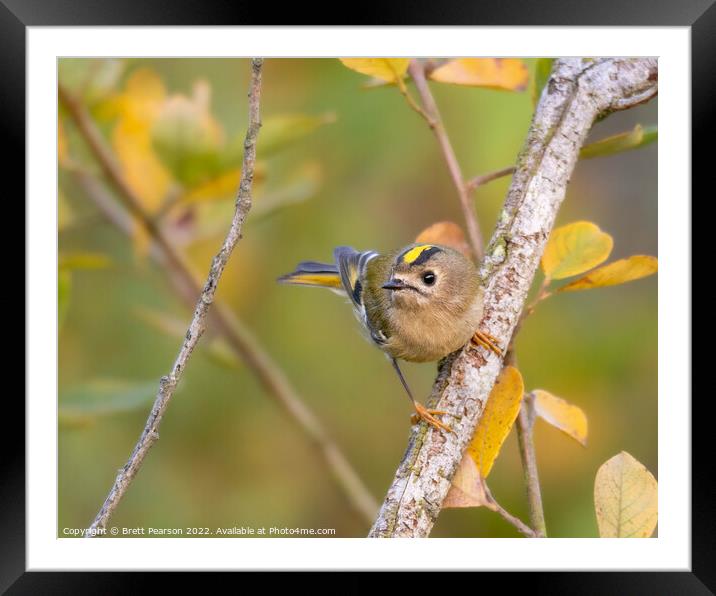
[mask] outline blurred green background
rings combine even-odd
[[[432,133],[393,86],[365,90],[367,79],[333,59],[270,59],[265,62],[261,108],[265,126],[257,142],[260,163],[255,202],[241,241],[222,279],[217,294],[254,333],[343,450],[377,500],[381,501],[407,445],[411,409],[396,376],[382,354],[363,339],[348,304],[328,291],[277,285],[274,280],[301,260],[329,260],[336,244],[386,251],[411,242],[422,229],[439,220],[462,222],[457,196]],[[103,218],[73,175],[75,167],[103,177],[63,109],[59,113],[72,162],[60,166],[60,255],[95,261],[62,274],[69,289],[59,340],[59,433],[58,528],[88,526],[143,428],[160,376],[169,372],[181,340],[150,323],[159,313],[173,318],[185,329],[191,317],[162,268],[148,258],[140,235],[131,240]],[[161,426],[161,437],[112,520],[115,526],[194,527],[261,526],[335,528],[339,537],[363,537],[370,526],[354,513],[304,435],[243,365],[211,358],[208,335],[201,340]],[[517,355],[527,389],[543,388],[583,408],[590,422],[587,448],[538,419],[535,438],[548,534],[557,537],[597,536],[592,484],[599,465],[626,449],[657,476],[657,280],[655,276],[629,284],[553,297],[540,306],[519,335]],[[226,146],[245,135],[249,65],[244,59],[135,59],[127,61],[60,60],[60,81],[83,97],[108,141],[114,144],[121,96],[137,71],[151,72],[169,95],[191,96],[196,82],[201,80],[196,105],[208,105],[214,120],[204,129],[208,146],[223,134]],[[615,238],[611,260],[635,254],[657,254],[657,145],[578,163],[556,224],[590,219]],[[466,177],[512,165],[527,133],[533,108],[529,90],[521,93],[430,83]],[[222,241],[233,211],[232,192],[174,206],[163,217],[164,226],[203,277]],[[488,480],[494,495],[507,510],[526,521],[528,514],[516,437],[512,431]],[[440,537],[511,537],[519,534],[496,514],[483,509],[443,510],[432,535]],[[658,122],[656,100],[638,108],[612,115],[594,127],[590,140]],[[505,177],[477,190],[475,202],[484,236],[488,239],[510,183]],[[415,395],[428,396],[436,365],[403,365]],[[322,124],[291,143],[281,141],[317,124],[311,119],[280,120],[284,114],[319,116]],[[262,143],[271,118],[278,150],[263,156]],[[176,138],[195,144],[190,122]],[[178,120],[195,113],[178,101]],[[139,168],[138,179],[153,175]],[[162,209],[148,199],[147,209]]]

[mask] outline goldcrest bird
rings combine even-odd
[[[480,284],[476,268],[470,259],[448,246],[421,243],[410,245],[392,253],[381,255],[373,251],[359,252],[350,247],[337,247],[334,251],[334,264],[305,261],[298,264],[295,271],[279,278],[282,283],[324,287],[348,296],[370,340],[388,356],[419,417],[437,428],[451,432],[451,428],[434,417],[446,413],[426,408],[415,400],[398,364],[398,359],[414,362],[436,361],[461,348],[470,340],[501,355],[501,351],[493,337],[477,330],[483,314],[483,288]]]

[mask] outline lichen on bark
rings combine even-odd
[[[657,94],[658,71],[656,58],[623,58],[589,59],[570,58],[557,60],[538,104],[499,219],[480,269],[480,276],[485,286],[485,310],[480,329],[492,335],[506,347],[518,322],[544,247],[553,225],[581,147],[593,123],[604,114],[642,103]],[[444,433],[419,425],[414,430],[406,450],[369,537],[424,537],[430,534],[463,453],[470,441],[502,364],[501,359],[493,353],[468,345],[442,364],[429,401],[431,406],[449,412],[454,433]]]

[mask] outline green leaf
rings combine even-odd
[[[590,144],[583,147],[580,152],[580,158],[586,159],[617,154],[622,152],[639,148],[647,145],[657,140],[658,133],[657,126],[651,126],[644,128],[638,123],[632,131],[620,133]]]
[[[99,418],[133,411],[146,407],[154,401],[158,388],[158,381],[149,381],[135,382],[111,379],[96,379],[87,383],[62,391],[60,395],[58,414],[60,426],[66,428],[81,427],[91,424]]]
[[[154,329],[165,335],[178,339],[183,339],[186,335],[188,320],[184,321],[167,314],[146,308],[141,307],[134,310],[134,314],[141,320]],[[227,368],[236,369],[242,367],[243,363],[229,345],[222,338],[216,338],[204,344],[207,354],[211,360]]]
[[[540,58],[536,60],[535,72],[531,92],[533,106],[536,106],[541,96],[544,86],[546,85],[550,75],[554,61],[554,58]]]
[[[100,269],[109,267],[112,262],[109,256],[101,253],[81,252],[72,252],[59,254],[58,265],[61,270],[74,270],[81,269],[85,270]]]
[[[58,190],[58,230],[62,231],[72,226],[76,218],[74,212],[62,190]]]
[[[275,213],[279,210],[289,206],[301,203],[315,196],[321,184],[323,175],[320,165],[316,162],[306,162],[289,179],[288,184],[256,200],[250,216],[252,221],[257,221]]]
[[[316,116],[305,114],[279,114],[266,118],[261,125],[260,141],[256,149],[260,158],[265,159],[292,145],[308,136],[327,124],[333,124],[336,120],[336,115],[332,111]],[[244,153],[244,139],[242,135],[234,143],[233,153],[240,157],[236,164],[240,164]]]
[[[241,175],[241,168],[233,168],[222,172],[217,176],[207,180],[184,191],[178,198],[174,206],[207,203],[237,198]],[[258,195],[260,191],[260,185],[266,176],[266,163],[262,161],[256,161],[254,169],[254,194]]]
[[[59,79],[64,86],[72,91],[82,99],[87,105],[91,106],[100,101],[113,91],[124,72],[126,67],[126,61],[119,58],[63,58],[58,61],[58,73]]]
[[[66,270],[58,270],[58,332],[61,330],[66,318],[70,303],[71,289],[71,273]]]
[[[195,84],[192,97],[177,95],[169,97],[161,107],[157,118],[153,123],[151,131],[152,146],[162,162],[172,173],[176,179],[186,186],[198,184],[218,174],[224,167],[221,157],[225,144],[223,129],[210,113],[210,86],[204,81],[200,81]]]

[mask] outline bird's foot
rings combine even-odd
[[[416,411],[411,417],[411,421],[414,425],[422,419],[430,425],[438,429],[447,432],[454,433],[454,431],[447,425],[438,420],[435,416],[446,415],[450,415],[449,413],[444,411],[426,408],[421,404],[417,402],[414,402],[414,406]]]
[[[495,353],[500,357],[503,357],[503,352],[499,345],[498,339],[486,332],[478,330],[474,334],[471,341],[475,344],[483,347]]]

